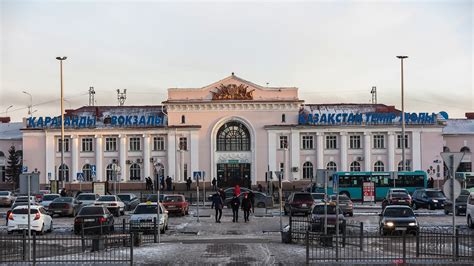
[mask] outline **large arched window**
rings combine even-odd
[[[69,169],[67,165],[66,164],[62,164],[64,165],[59,166],[58,170],[58,174],[59,180],[66,181],[64,182],[69,182]]]
[[[445,146],[443,148],[443,152],[450,152],[450,151],[449,147]]]
[[[92,169],[90,164],[85,164],[82,169],[84,180],[84,181],[88,182],[93,181],[92,178]]]
[[[303,165],[303,178],[306,179],[311,179],[313,176],[313,164],[310,162],[305,162]]]
[[[245,125],[236,121],[232,121],[224,124],[219,130],[217,134],[217,151],[250,151],[250,135],[248,130]]]
[[[377,172],[381,172],[385,171],[384,167],[384,163],[381,161],[377,161],[376,163],[375,161],[374,167],[374,171]]]
[[[328,163],[326,169],[329,170],[337,171],[337,166],[335,162],[331,161],[329,162]]]
[[[141,172],[140,165],[138,164],[132,164],[130,167],[130,180],[140,180],[141,178]]]
[[[353,161],[350,166],[350,171],[353,172],[360,172],[361,170],[361,166],[359,162],[357,161]]]
[[[469,153],[470,153],[470,151],[469,147],[464,146],[464,147],[461,148],[460,152]]]
[[[403,163],[402,165],[402,161],[401,160],[398,164],[398,171],[406,171],[411,171],[411,164],[410,160],[406,160],[405,163],[405,169],[403,170],[402,167]]]
[[[106,177],[107,181],[113,181],[114,179],[114,177],[113,164],[108,164],[106,168]]]

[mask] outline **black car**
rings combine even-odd
[[[312,196],[311,193],[307,192],[294,192],[289,196],[285,202],[284,208],[284,212],[286,216],[289,212],[292,215],[298,213],[302,213],[305,215],[311,213],[312,208],[314,204],[314,201]]]
[[[65,216],[70,216],[74,217],[79,211],[82,207],[82,203],[72,197],[58,197],[51,202],[49,206],[48,211],[51,215],[53,217],[54,215]]]
[[[124,202],[125,206],[125,210],[130,211],[135,209],[135,208],[140,202],[138,198],[135,194],[131,193],[121,193],[116,195]]]
[[[313,206],[311,213],[311,220],[310,231],[315,232],[324,232],[324,226],[326,219],[328,224],[326,224],[328,233],[336,233],[337,212],[336,205],[332,202],[330,203],[319,203]],[[343,213],[340,207],[339,210],[338,216],[339,224],[339,232],[342,233],[346,230],[346,221]],[[327,213],[327,219],[325,215]]]
[[[447,199],[441,191],[436,189],[421,189],[417,190],[413,193],[412,204],[413,209],[423,208],[427,208],[431,210],[438,209],[444,209],[444,206]]]
[[[112,213],[105,207],[101,205],[97,205],[93,206],[86,206],[82,208],[76,217],[74,221],[74,234],[81,234],[84,228],[84,233],[106,233],[114,231],[114,218]]]
[[[469,196],[469,194],[460,194],[456,199],[455,204],[456,202],[455,209],[455,215],[461,215],[461,214],[465,215],[466,213],[467,200]],[[444,212],[447,216],[450,213],[452,213],[452,201],[448,200],[449,201],[446,201],[444,208]]]
[[[390,205],[385,208],[380,215],[379,226],[379,231],[381,235],[385,235],[390,234],[396,232],[402,232],[411,233],[417,235],[419,231],[419,226],[417,220],[413,211],[409,206],[399,205]]]

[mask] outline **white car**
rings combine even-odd
[[[100,196],[94,204],[97,205],[102,205],[106,207],[110,212],[117,216],[124,215],[125,210],[125,206],[124,202],[122,202],[118,196],[114,195],[102,195],[104,196]]]
[[[76,196],[76,199],[82,203],[82,206],[86,206],[93,205],[97,200],[100,196],[98,194],[92,193],[81,193],[80,195]]]
[[[467,223],[468,227],[473,228],[474,228],[474,192],[471,192],[467,200],[466,211]]]
[[[152,230],[154,227],[154,219],[158,219],[157,206],[157,202],[148,202],[146,203],[140,203],[135,209],[132,214],[130,218],[130,225],[132,230],[144,231],[148,230]],[[168,210],[167,212],[160,202],[160,216],[159,229],[163,234],[168,228]]]
[[[53,221],[50,215],[48,215],[45,209],[41,206],[35,205],[30,206],[30,216],[31,230],[40,234],[42,234],[45,232],[51,232],[53,229]],[[28,206],[17,206],[13,211],[9,213],[8,220],[8,225],[7,230],[9,234],[16,231],[28,230]]]
[[[55,199],[60,197],[60,195],[58,194],[47,194],[43,196],[43,199],[40,204],[42,206],[46,209],[44,210],[48,210],[50,203]]]

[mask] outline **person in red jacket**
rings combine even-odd
[[[235,185],[234,191],[234,195],[237,196],[239,196],[241,192],[240,186],[239,185]]]

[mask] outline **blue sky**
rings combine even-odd
[[[405,65],[406,109],[410,111],[448,111],[451,117],[463,117],[465,111],[474,111],[473,64],[473,1],[377,1],[237,2],[84,1],[36,1],[0,0],[1,47],[0,74],[0,116],[4,115],[7,107],[14,104],[8,113],[15,121],[26,115],[29,97],[21,92],[26,91],[33,95],[35,115],[59,115],[59,65],[55,56],[67,56],[64,66],[66,108],[76,108],[88,103],[87,89],[91,86],[95,87],[97,105],[117,105],[115,89],[127,89],[127,104],[158,104],[165,99],[168,87],[201,87],[223,78],[234,72],[240,77],[262,85],[299,87],[299,97],[308,103],[369,102],[371,86],[377,86],[379,103],[400,106],[400,63],[396,55],[408,55]]]

